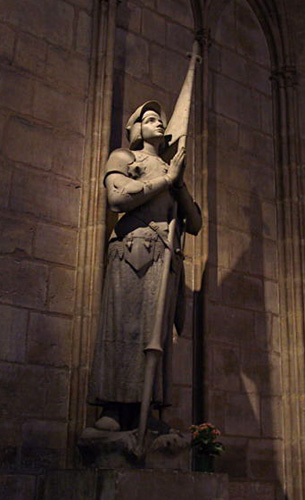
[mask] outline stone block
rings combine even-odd
[[[238,3],[235,14],[236,14],[237,47],[237,49],[240,53],[257,62],[269,68],[270,64],[270,59],[269,52],[266,40],[257,18],[256,17],[253,12],[247,4]]]
[[[262,132],[271,135],[273,132],[273,122],[272,105],[272,101],[271,97],[267,96],[261,95],[260,100],[261,98],[261,118]]]
[[[141,3],[146,6],[152,8],[150,9],[155,9],[155,6],[156,0],[142,0]]]
[[[248,477],[255,479],[259,479],[269,481],[278,479],[278,468],[279,466],[277,457],[276,440],[272,439],[261,439],[259,440],[250,440],[247,460],[248,464]]]
[[[46,65],[47,47],[46,42],[33,36],[26,33],[20,33],[18,39],[16,48],[15,59],[15,64],[20,67],[32,73],[42,76],[44,75]]]
[[[276,207],[275,203],[271,203],[265,202],[262,205],[263,230],[263,235],[268,238],[275,240],[277,239],[277,214]]]
[[[266,311],[267,311],[271,312],[275,314],[279,314],[279,288],[278,283],[272,282],[274,281],[265,280],[264,284],[265,304]]]
[[[263,280],[239,273],[233,272],[223,277],[222,287],[224,303],[227,305],[239,307],[258,311],[262,311],[264,308],[264,290],[262,281]]]
[[[149,66],[148,59],[149,61],[148,42],[141,37],[118,28],[117,33],[114,65],[116,69],[124,70],[126,73],[139,79],[147,77],[149,72]]]
[[[256,274],[260,274],[267,278],[275,280],[278,278],[278,252],[277,243],[269,239],[253,238],[252,266],[252,272]]]
[[[3,447],[7,447],[16,448],[21,445],[22,438],[21,427],[21,423],[19,420],[11,419],[7,419],[5,420],[0,420],[0,424],[1,444]]]
[[[122,81],[123,100],[126,112],[127,112],[126,117],[124,121],[124,126],[128,117],[140,104],[152,99],[157,100],[164,105],[167,112],[170,110],[166,108],[168,101],[168,94],[164,90],[145,84],[134,79],[127,75],[124,79],[124,85]],[[122,136],[126,146],[128,145],[128,143],[124,132]],[[118,81],[117,76],[115,81]]]
[[[37,81],[35,89],[34,102],[33,106],[34,112],[34,116],[54,126],[67,129],[76,132],[83,133],[85,124],[85,102],[79,98],[70,95],[66,93],[60,92]]]
[[[137,4],[130,1],[128,1],[118,5],[117,16],[117,26],[124,29],[128,31],[132,31],[140,34],[141,28],[141,13],[142,13],[141,9]]]
[[[41,38],[45,38],[52,43],[65,47],[70,47],[72,42],[73,31],[74,9],[71,5],[61,0],[45,0],[43,3],[38,0],[25,0],[21,3],[20,0],[11,0],[9,4],[4,2],[0,6],[0,19],[7,21],[18,26],[23,30]]]
[[[28,471],[34,471],[40,473],[45,473],[46,470],[51,469],[59,469],[64,466],[63,452],[54,448],[39,448],[37,447],[33,448],[23,447],[21,450],[21,458],[20,460],[22,469]]]
[[[221,58],[222,50],[223,50],[215,40],[213,40],[213,42],[210,47],[209,50],[209,69],[217,72],[221,72]]]
[[[165,409],[162,415],[162,419],[169,424],[171,428],[180,430],[181,431],[187,432],[189,428],[192,423],[192,391],[191,387],[183,387],[178,385],[174,385],[172,391],[172,406]]]
[[[96,495],[97,481],[96,472],[92,470],[83,470],[80,474],[80,471],[73,471],[53,471],[48,473],[46,479],[41,497],[42,500],[53,500],[57,498],[61,500],[96,500]]]
[[[10,190],[11,182],[12,172],[8,165],[5,165],[3,160],[1,158],[0,160],[0,176],[1,180],[0,187],[0,207],[5,208],[8,206]]]
[[[34,225],[22,220],[14,218],[6,218],[2,217],[4,218],[0,221],[0,233],[2,236],[0,243],[0,253],[4,254],[13,253],[17,251],[21,251],[29,255],[33,254],[32,253],[32,244],[35,226]]]
[[[276,494],[275,487],[274,483],[258,482],[252,482],[248,481],[246,482],[238,481],[234,481],[229,483],[229,495],[231,499],[238,500],[258,500],[256,499],[265,500],[277,500]]]
[[[211,223],[210,226],[209,249],[210,256],[209,261],[214,265],[224,268],[229,269],[229,255],[230,257],[229,248],[229,230],[225,227],[220,226],[216,226]]]
[[[11,206],[13,210],[32,214],[42,219],[44,218],[70,225],[77,226],[78,222],[79,203],[80,191],[75,184],[44,173],[40,173],[28,172],[24,169],[15,171],[11,193]]]
[[[236,151],[238,148],[239,126],[235,121],[229,119],[222,116],[210,113],[209,120],[209,133],[212,144],[215,146],[217,152],[221,151],[225,151],[227,157],[227,151],[232,150]]]
[[[230,478],[243,477],[247,477],[247,459],[248,439],[239,437],[231,437],[221,436],[221,441],[224,445],[226,450],[224,454],[217,460],[216,464],[218,472],[224,472],[229,474]]]
[[[262,433],[264,437],[275,438],[283,438],[283,404],[282,397],[278,396],[272,396],[270,397],[263,397],[261,400],[262,426]]]
[[[0,377],[1,381],[0,390],[1,394],[0,403],[0,407],[3,417],[11,419],[16,416],[20,417],[21,413],[25,417],[33,416],[39,418],[45,410],[46,394],[45,373],[44,368],[40,367],[19,365],[15,364],[0,363]]]
[[[45,370],[44,384],[46,391],[46,399],[43,411],[43,418],[55,420],[66,419],[68,418],[69,398],[69,374],[68,370],[60,369],[52,369],[50,368]]]
[[[212,354],[212,377],[211,381],[214,389],[231,392],[237,392],[241,389],[240,374],[240,362],[239,349],[232,347],[222,347],[218,345],[213,347]]]
[[[255,321],[253,312],[237,308],[214,304],[209,304],[207,311],[207,322],[208,334],[215,339],[225,342],[228,344],[243,345],[249,345],[253,344],[254,340]]]
[[[2,148],[4,132],[5,131],[7,127],[7,123],[9,118],[9,112],[4,110],[0,110],[0,146],[2,150]]]
[[[266,165],[270,168],[274,168],[274,149],[273,140],[270,136],[243,126],[244,127],[240,127],[239,142],[240,147],[251,159],[255,159],[262,164]]]
[[[48,272],[47,266],[42,264],[30,261],[19,260],[8,257],[0,257],[0,295],[3,301],[9,304],[43,309],[45,307],[47,278]]]
[[[280,356],[275,353],[269,353],[258,350],[245,350],[242,351],[242,371],[249,380],[251,380],[256,391],[264,395],[281,395],[281,379]]]
[[[234,119],[248,125],[258,129],[260,128],[260,99],[258,93],[222,75],[215,75],[214,79],[215,87],[215,111],[229,118]]]
[[[230,397],[230,395],[225,392],[221,391],[216,391],[209,389],[208,394],[208,421],[213,423],[221,432],[225,429],[225,416],[226,402],[227,396]]]
[[[159,500],[160,498],[186,500],[190,498],[199,498],[203,500],[228,500],[228,480],[226,475],[218,474],[207,474],[178,471],[152,470],[143,470],[99,471],[98,473],[91,471],[74,471],[50,472],[47,477],[43,500],[50,500],[56,498],[63,500],[84,500],[82,499],[93,500],[98,497],[110,500],[144,500],[148,498],[152,500]]]
[[[44,170],[50,170],[52,165],[53,150],[54,146],[53,141],[53,135],[51,130],[43,127],[34,125],[28,121],[16,118],[12,118],[8,124],[8,128],[5,135],[5,152],[8,158],[18,162],[25,163]]]
[[[188,59],[177,54],[174,55],[173,52],[155,45],[151,45],[151,76],[152,82],[162,88],[175,94],[175,98],[177,98],[187,70]],[[164,67],[168,68],[166,72],[164,72]]]
[[[12,29],[7,26],[3,24],[0,24],[0,57],[2,57],[8,60],[9,61],[11,61],[13,57],[15,38],[15,33]]]
[[[273,315],[269,313],[255,313],[255,329],[256,345],[265,350],[280,352],[280,320],[278,316]]]
[[[235,19],[235,8],[234,4],[229,3],[225,8],[222,13],[217,24],[217,28],[215,36],[217,42],[232,49],[235,49],[237,41],[237,37]]]
[[[227,188],[220,184],[217,188],[216,196],[217,204],[214,208],[214,221],[225,226],[238,229],[248,233],[249,230],[250,223],[249,216],[249,197],[241,192],[237,192],[231,188]],[[211,214],[212,218],[213,214]]]
[[[71,320],[65,318],[35,313],[31,313],[28,334],[28,339],[27,356],[30,363],[36,364],[58,366],[56,367],[70,366],[71,360]]]
[[[34,245],[34,256],[40,259],[67,265],[74,266],[76,262],[77,232],[74,230],[67,228],[40,223],[38,224],[35,232]]]
[[[150,10],[144,9],[142,13],[142,27],[141,31],[143,36],[148,39],[161,45],[164,45],[165,43],[166,26],[164,18]]]
[[[251,246],[252,244],[251,235],[243,232],[235,231],[228,231],[229,263],[229,268],[235,271],[251,272]]]
[[[193,327],[194,305],[194,300],[193,296],[192,291],[187,288],[186,292],[185,301],[185,317],[183,330],[182,334],[185,339],[192,339],[193,337]],[[179,338],[178,341],[179,343]]]
[[[221,55],[221,72],[225,75],[231,78],[244,85],[248,85],[249,80],[248,79],[248,68],[247,61],[245,58],[238,54],[229,50],[222,48]]]
[[[61,133],[55,135],[54,140],[53,163],[52,171],[63,176],[79,180],[81,179],[81,171],[83,162],[84,150],[84,139],[81,135],[75,134],[65,134]]]
[[[71,0],[71,3],[75,4],[75,5],[87,10],[90,12],[91,12],[93,4],[93,0]]]
[[[193,344],[191,340],[182,337],[178,339],[177,343],[173,347],[173,359],[174,381],[176,384],[180,384],[191,385],[192,381],[192,365],[193,357],[192,348]]]
[[[72,53],[61,49],[50,48],[48,52],[47,67],[47,74],[48,78],[56,87],[60,87],[66,90],[75,92],[76,94],[86,95],[88,89],[89,73],[89,65],[88,60],[70,54]]]
[[[10,475],[0,475],[0,498],[8,500],[33,500],[35,494],[36,480],[36,476],[26,475],[19,475],[14,474]]]
[[[27,77],[15,72],[2,69],[0,71],[0,105],[1,107],[10,109],[14,111],[27,114],[31,114],[32,108],[34,89],[33,81],[28,78]]]
[[[22,428],[23,446],[27,448],[47,448],[64,449],[66,445],[67,433],[67,424],[62,422],[54,422],[46,420],[29,420],[23,424]]]
[[[246,69],[248,77],[248,83],[252,88],[257,90],[263,93],[267,96],[271,96],[271,82],[270,80],[271,68],[265,69],[258,65],[251,63],[248,59]],[[272,110],[269,108],[271,115],[272,120]],[[261,96],[264,97],[266,96]],[[269,101],[270,103],[270,98]]]
[[[183,0],[157,0],[157,10],[163,15],[169,18],[173,21],[175,21],[182,25],[192,29],[194,28],[194,23],[193,16],[190,4],[189,4]]]
[[[86,56],[89,56],[91,52],[92,27],[92,18],[86,12],[80,11],[78,18],[76,38],[76,51]]]
[[[215,266],[208,264],[205,270],[205,280],[206,286],[205,293],[208,297],[210,301],[222,301],[221,293],[222,294],[221,286],[219,286],[221,282],[221,271]]]
[[[48,0],[45,4],[44,11],[45,29],[46,37],[50,42],[65,48],[71,48],[73,37],[74,9],[71,5],[64,1],[60,0],[55,1],[53,0]]]
[[[17,447],[7,446],[2,446],[1,444],[0,449],[0,471],[8,472],[12,470],[16,470],[18,466],[19,458],[18,449]]]
[[[57,312],[67,314],[72,314],[74,309],[75,279],[75,271],[62,268],[63,267],[53,267],[50,272],[48,295],[48,309],[53,312]]]
[[[275,200],[275,191],[276,187],[275,178],[275,172],[272,165],[270,165],[272,168],[269,168],[266,166],[257,165],[251,162],[252,163],[247,170],[248,170],[249,182],[251,189],[252,193],[258,194],[262,198],[266,198],[270,200]],[[243,159],[241,159],[241,163],[243,163]]]
[[[253,436],[260,437],[260,399],[258,394],[254,393],[249,393],[247,394],[232,394],[227,399],[225,421],[225,431],[227,434],[243,436]]]
[[[187,54],[192,52],[192,48],[194,39],[193,31],[185,28],[176,24],[168,22],[167,24],[166,37],[166,45],[171,49],[176,51],[180,51],[185,57]]]
[[[4,361],[21,362],[25,362],[26,343],[27,325],[28,313],[26,311],[8,306],[1,305],[0,308],[1,320],[0,353],[0,358]]]

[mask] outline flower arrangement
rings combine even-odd
[[[199,425],[192,425],[190,428],[192,435],[191,447],[194,448],[195,453],[199,455],[204,455],[213,456],[222,455],[220,454],[226,450],[223,444],[216,439],[222,434],[213,424],[209,423],[203,423]]]

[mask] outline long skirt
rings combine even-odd
[[[110,245],[109,252],[110,256],[106,272],[103,295],[99,330],[97,336],[93,363],[90,380],[88,402],[92,404],[103,404],[107,402],[136,403],[141,402],[143,389],[145,365],[145,348],[150,340],[156,316],[158,296],[163,270],[163,262],[164,248],[157,260],[153,260],[144,271],[135,271],[131,265],[117,252],[113,252]],[[172,333],[181,265],[177,265],[175,270],[171,269],[168,284],[167,297],[162,331],[163,343],[163,353],[158,364],[153,390],[153,403],[157,406],[166,406],[170,404],[172,345]]]

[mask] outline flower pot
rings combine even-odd
[[[196,453],[198,454],[194,454],[194,461],[193,463],[194,467],[194,471],[201,472],[214,472],[214,456],[206,454],[202,454]]]

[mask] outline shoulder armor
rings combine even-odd
[[[106,164],[105,174],[104,179],[104,183],[105,185],[105,180],[107,176],[111,173],[121,173],[127,176],[128,174],[128,165],[132,164],[135,160],[135,156],[130,150],[123,148],[119,149],[115,149],[110,155]]]

